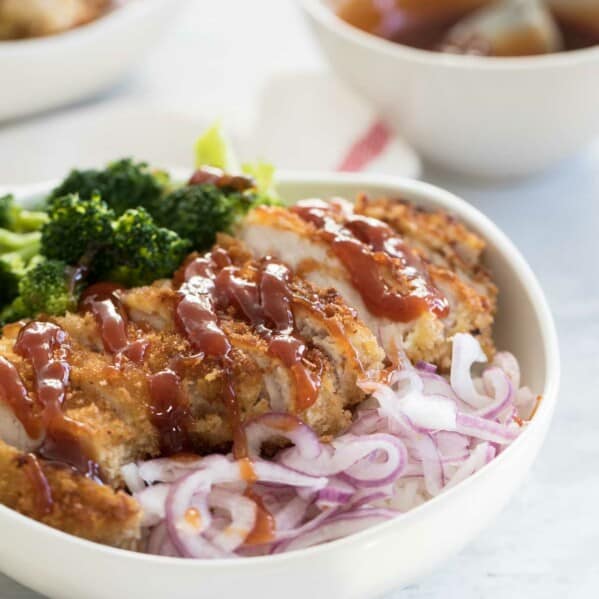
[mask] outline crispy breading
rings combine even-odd
[[[361,196],[354,211],[362,215],[383,220],[400,233],[408,247],[421,257],[423,272],[446,297],[450,306],[449,315],[442,317],[427,311],[408,323],[394,321],[373,315],[367,307],[345,267],[333,252],[327,239],[310,223],[284,208],[259,207],[251,211],[239,228],[238,234],[256,255],[273,255],[289,265],[299,275],[321,287],[334,287],[347,303],[355,308],[360,318],[376,333],[390,357],[402,350],[412,361],[423,360],[436,364],[443,371],[449,370],[451,358],[451,339],[457,332],[467,332],[477,337],[488,355],[492,356],[494,349],[491,334],[496,305],[496,289],[480,261],[485,242],[444,212],[426,212],[405,202],[382,198],[372,202]],[[402,296],[406,282],[396,277],[390,259],[391,266],[379,260],[378,267],[388,286]]]
[[[298,414],[321,435],[336,435],[347,427],[352,416],[348,408],[363,400],[364,394],[356,384],[363,373],[380,371],[384,355],[375,338],[333,289],[321,290],[298,278],[294,278],[290,285],[296,299],[292,308],[297,328],[309,347],[305,362],[322,371],[322,382],[317,401],[305,411],[298,411],[294,403],[294,381],[279,359],[269,353],[267,342],[234,313],[221,313],[221,325],[233,347],[232,359],[234,387],[244,420],[271,411],[287,411]],[[183,364],[184,383],[190,397],[194,418],[192,429],[199,445],[211,447],[222,445],[231,439],[231,431],[221,399],[223,393],[224,371],[217,361],[194,357],[179,363],[179,370]],[[176,331],[174,316],[177,297],[176,291],[163,282],[153,286],[124,293],[122,298],[132,320],[140,326],[150,326],[160,333],[150,344],[145,364],[151,369],[164,368],[165,361],[193,353],[184,339]],[[247,262],[248,252],[236,241],[222,236],[219,241],[236,263],[243,265],[242,275],[249,280],[256,276],[255,263]],[[314,305],[323,308],[314,311]]]
[[[68,333],[70,376],[69,385],[62,409],[65,416],[86,427],[86,444],[91,450],[90,458],[100,465],[103,478],[116,486],[120,483],[120,469],[122,465],[139,458],[159,454],[159,441],[148,412],[149,396],[144,370],[129,362],[125,362],[121,368],[114,367],[112,356],[104,353],[95,321],[88,315],[69,315],[53,320]],[[21,327],[5,327],[0,348],[0,353],[14,365],[30,395],[35,393],[34,375],[30,362],[14,352],[13,347]],[[84,346],[80,340],[90,340],[91,347]]]
[[[37,461],[49,486],[51,501],[44,505],[39,489],[28,470],[28,458],[17,450],[0,441],[0,503],[26,516],[30,517],[50,526],[82,538],[117,547],[135,549],[141,537],[141,510],[136,500],[123,492],[117,491],[82,476],[67,468],[41,460]]]
[[[198,354],[176,325],[175,315],[180,296],[170,281],[160,281],[153,285],[120,292],[120,299],[129,318],[128,339],[142,338],[148,343],[143,362],[139,364],[124,358],[115,363],[115,357],[105,350],[98,323],[92,314],[69,314],[52,320],[68,334],[70,380],[62,408],[65,416],[85,426],[89,457],[100,466],[103,479],[117,489],[122,483],[120,468],[129,462],[161,455],[161,436],[153,419],[149,377],[168,368],[178,373],[190,416],[185,422],[191,449],[200,453],[229,449],[233,436],[233,428],[224,401],[228,370],[219,359]],[[366,397],[356,383],[363,374],[382,370],[384,354],[373,335],[333,290],[319,290],[298,277],[289,282],[295,299],[292,307],[297,329],[307,348],[302,362],[309,372],[320,374],[321,383],[314,403],[308,407],[297,404],[296,379],[280,358],[270,352],[268,342],[234,308],[218,309],[220,324],[231,344],[231,379],[242,422],[270,411],[296,413],[324,437],[336,436],[350,425],[352,407]],[[0,343],[0,353],[14,365],[30,395],[35,396],[35,379],[31,362],[14,352],[14,345],[25,322],[5,327]],[[256,263],[248,260],[249,253],[237,241],[222,237],[221,242],[240,269],[239,276],[251,282],[259,275]]]
[[[485,241],[450,214],[441,210],[428,210],[401,199],[389,198],[371,198],[361,194],[356,203],[356,213],[381,220],[400,233],[413,249],[427,262],[428,272],[433,282],[449,299],[451,307],[450,315],[445,320],[445,338],[450,339],[455,333],[468,332],[478,339],[486,354],[491,358],[495,351],[492,335],[492,329],[497,303],[497,289],[482,262]],[[450,365],[450,348],[444,339],[432,352],[438,359],[432,360],[427,358],[431,351],[426,346],[426,339],[420,339],[416,346],[420,351],[419,359],[436,362],[445,370]]]

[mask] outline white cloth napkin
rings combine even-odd
[[[416,178],[420,172],[420,163],[415,153],[400,139],[378,121],[374,112],[331,76],[323,73],[278,74],[267,81],[256,99],[241,100],[234,98],[230,105],[221,107],[220,112],[192,104],[189,114],[150,104],[138,105],[126,100],[112,100],[57,113],[0,129],[0,188],[62,177],[71,167],[98,166],[116,158],[130,155],[160,166],[191,167],[193,158],[192,149],[194,140],[201,131],[219,117],[229,133],[242,160],[264,159],[284,169],[317,170],[367,170]]]
[[[248,134],[239,139],[241,154],[271,160],[280,168],[308,170],[361,170],[405,176],[414,178],[420,175],[421,166],[417,155],[405,142],[379,121],[373,110],[329,73],[280,73],[267,81],[256,103],[255,118],[250,122]]]

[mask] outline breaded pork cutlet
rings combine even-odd
[[[205,256],[191,256],[174,281],[161,281],[149,287],[111,291],[106,295],[92,288],[84,303],[89,311],[40,322],[7,325],[0,341],[0,360],[14,387],[21,389],[22,403],[43,423],[45,416],[39,400],[40,377],[49,371],[45,364],[35,364],[40,352],[60,370],[51,386],[64,385],[59,412],[84,453],[74,463],[70,447],[60,449],[74,467],[94,463],[101,478],[117,489],[122,484],[120,468],[131,461],[186,451],[205,452],[228,448],[245,421],[268,412],[288,412],[299,416],[324,437],[337,435],[350,424],[351,408],[365,398],[357,383],[359,378],[380,372],[384,355],[373,335],[333,290],[319,290],[293,275],[282,265],[272,261],[254,261],[237,241],[222,237],[221,246]],[[29,429],[6,439],[25,451],[57,452],[55,447],[43,448],[48,437],[29,422]],[[228,351],[217,353],[201,340],[200,332],[217,334]],[[0,399],[9,395],[4,374],[0,378]],[[15,423],[5,400],[3,414],[8,425]],[[36,345],[32,354],[23,349],[23,337]],[[41,337],[50,331],[54,336],[51,342]]]
[[[119,484],[121,466],[140,457],[159,454],[159,436],[153,426],[148,412],[149,398],[146,379],[143,371],[130,361],[124,360],[120,368],[115,367],[113,356],[104,352],[100,337],[99,344],[94,341],[94,347],[88,347],[78,341],[78,335],[87,335],[90,340],[98,338],[97,325],[91,314],[81,316],[70,314],[62,318],[56,318],[53,323],[67,334],[64,344],[68,352],[69,378],[64,399],[61,406],[61,414],[81,426],[77,434],[84,442],[86,458],[99,465],[103,479],[115,486]],[[15,351],[15,346],[25,323],[15,323],[5,327],[0,342],[0,356],[13,367],[30,397],[36,398],[36,377],[31,360]],[[38,448],[43,439],[43,435],[36,440],[23,435],[24,431],[15,439],[14,430],[11,437],[4,435],[3,439],[21,450],[33,450]],[[11,421],[8,411],[3,409],[4,422]],[[0,396],[2,396],[2,385],[0,381]],[[3,426],[5,432],[9,426]]]
[[[495,310],[495,288],[480,264],[484,242],[450,217],[440,212],[427,213],[408,204],[391,200],[370,201],[361,197],[355,209],[348,203],[338,199],[329,204],[318,200],[309,200],[291,208],[259,207],[251,211],[239,228],[238,235],[256,255],[273,255],[287,264],[299,275],[321,287],[334,287],[349,305],[356,309],[360,317],[380,339],[390,358],[394,359],[403,352],[413,361],[422,360],[436,364],[443,372],[449,369],[451,357],[451,337],[458,332],[468,332],[477,337],[489,356],[494,352],[491,331]]]
[[[0,503],[38,521],[73,535],[93,541],[121,548],[135,549],[141,537],[141,510],[136,500],[125,493],[93,481],[67,468],[36,458],[30,454],[24,454],[0,441]]]
[[[223,367],[222,359],[206,356],[198,359],[190,345],[190,341],[177,332],[177,304],[180,300],[180,293],[175,286],[161,282],[151,287],[131,290],[122,294],[122,300],[132,322],[137,326],[151,328],[154,336],[148,348],[147,367],[154,372],[173,360],[177,361],[185,391],[189,398],[193,418],[189,430],[196,444],[206,449],[228,443],[232,437],[231,422],[222,398],[230,367],[232,382],[242,421],[269,412],[288,412],[298,415],[322,436],[337,435],[349,425],[351,414],[348,409],[365,398],[357,383],[358,379],[381,370],[384,355],[373,335],[332,289],[321,290],[288,273],[286,268],[274,262],[252,260],[244,246],[231,238],[220,236],[220,245],[207,259],[213,263],[211,276],[216,282],[218,324],[231,346],[229,367]],[[286,288],[290,330],[278,330],[263,312],[267,303],[265,275],[281,272]],[[277,348],[289,338],[298,340],[306,350],[297,365],[290,366]],[[227,264],[221,267],[213,262],[213,256],[222,256],[224,252]],[[193,259],[183,271],[193,272]],[[312,397],[306,398],[306,385],[315,387],[307,390]],[[198,257],[200,263],[208,257]],[[182,360],[178,356],[193,356]],[[271,292],[275,298],[280,291]]]
[[[357,200],[354,211],[358,214],[379,219],[397,231],[413,250],[419,254],[425,262],[432,281],[448,298],[451,310],[445,321],[447,335],[452,336],[456,333],[467,332],[476,337],[487,355],[491,358],[495,351],[492,336],[492,329],[497,303],[497,289],[482,261],[486,242],[450,214],[440,210],[428,210],[417,206],[405,200],[385,197],[372,199],[362,194]]]

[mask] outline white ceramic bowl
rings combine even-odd
[[[494,58],[443,54],[415,49],[390,42],[350,26],[337,17],[330,8],[331,0],[300,0],[324,53],[335,71],[358,92],[373,103],[384,117],[426,158],[453,170],[485,177],[510,177],[527,175],[546,169],[590,142],[599,132],[599,47],[536,57],[518,58]]]
[[[79,100],[97,93],[115,83],[131,69],[146,51],[156,44],[160,34],[184,0],[128,0],[124,4],[103,17],[91,23],[64,33],[48,37],[14,41],[0,41],[0,121],[19,117]]]
[[[552,317],[534,274],[505,235],[481,213],[452,194],[418,181],[361,175],[289,174],[280,174],[280,192],[290,202],[306,197],[340,195],[351,198],[361,191],[401,196],[424,206],[443,208],[455,214],[488,241],[488,264],[502,293],[496,331],[499,346],[514,351],[521,362],[525,382],[545,397],[531,425],[504,453],[469,479],[413,511],[348,538],[309,549],[281,555],[237,560],[195,561],[143,555],[94,544],[59,532],[0,506],[0,529],[5,540],[0,546],[0,570],[49,597],[67,599],[105,599],[125,596],[129,599],[235,599],[307,599],[369,599],[406,584],[434,569],[440,562],[461,549],[495,517],[520,485],[538,452],[550,422],[557,397],[559,373],[558,347]],[[26,197],[50,189],[49,185],[21,190]]]

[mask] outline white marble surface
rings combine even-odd
[[[548,440],[530,476],[517,497],[489,529],[457,557],[417,584],[391,594],[386,599],[430,599],[453,597],[464,599],[535,599],[559,597],[585,599],[599,597],[599,437],[596,424],[599,420],[599,203],[599,140],[597,144],[551,173],[530,181],[505,184],[469,181],[425,167],[423,178],[457,192],[493,218],[515,241],[538,274],[554,311],[560,336],[563,364],[561,399]],[[191,3],[167,39],[162,42],[134,76],[98,101],[104,106],[126,101],[140,106],[148,103],[199,118],[211,113],[239,117],[241,104],[252,102],[266,81],[284,68],[289,72],[322,72],[325,68],[291,0],[220,0],[214,3],[201,0]],[[55,113],[0,129],[0,153],[5,153],[18,128],[35,124],[43,127]],[[0,599],[39,597],[0,575]],[[59,151],[72,152],[69,139],[59,139]],[[27,161],[25,148],[11,147],[21,160]]]

